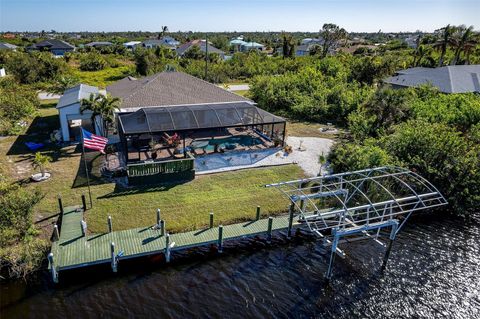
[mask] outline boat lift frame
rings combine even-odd
[[[323,240],[324,245],[331,246],[331,254],[325,278],[330,279],[332,275],[334,258],[338,255],[343,258],[346,254],[337,246],[345,239],[355,237],[350,240],[361,239],[371,239],[386,249],[381,269],[385,268],[395,238],[413,212],[446,205],[447,201],[439,191],[428,181],[413,171],[397,167],[386,166],[336,174],[332,174],[266,185],[277,189],[290,200],[290,209],[300,222],[304,222],[311,233]],[[380,240],[381,231],[385,228],[390,228],[389,241],[388,246]]]

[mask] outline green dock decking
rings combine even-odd
[[[160,229],[153,226],[83,236],[81,221],[83,217],[83,211],[77,207],[66,207],[62,216],[59,240],[52,243],[51,254],[52,252],[55,272],[63,270],[88,266],[98,264],[112,262],[111,243],[115,244],[115,253],[124,252],[120,259],[132,258],[166,252],[166,235],[162,235]],[[212,244],[217,244],[219,240],[219,227],[212,227],[199,230],[173,234],[169,234],[170,251],[175,251]],[[269,229],[269,219],[261,219],[223,226],[223,241],[244,238],[262,234],[267,234]],[[281,216],[272,219],[271,231],[288,230],[290,216]],[[292,228],[300,225],[293,217]]]

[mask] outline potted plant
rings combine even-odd
[[[38,182],[45,180],[47,180],[51,175],[50,173],[46,172],[46,168],[51,161],[52,160],[50,156],[37,152],[33,160],[32,165],[35,169],[39,168],[40,169],[40,173],[33,174],[31,177],[32,180]]]

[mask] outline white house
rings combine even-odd
[[[81,132],[80,128],[83,128],[93,133],[101,135],[103,126],[101,117],[97,116],[95,120],[95,126],[92,122],[91,118],[92,114],[91,111],[80,112],[81,99],[88,99],[91,94],[97,95],[100,94],[98,87],[89,86],[84,84],[80,84],[65,91],[63,95],[60,99],[56,107],[59,113],[62,137],[63,141],[81,141]]]
[[[131,42],[127,42],[123,44],[124,47],[128,49],[132,50],[141,45],[143,43],[139,41],[129,41]]]

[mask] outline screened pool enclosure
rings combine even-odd
[[[259,150],[284,146],[285,138],[286,120],[263,110],[248,102],[232,102],[228,103],[185,105],[142,108],[132,113],[119,114],[118,119],[119,132],[124,160],[127,166],[135,164],[168,162],[182,160],[192,160],[198,155],[204,155],[237,151]],[[153,164],[158,166],[163,164]]]

